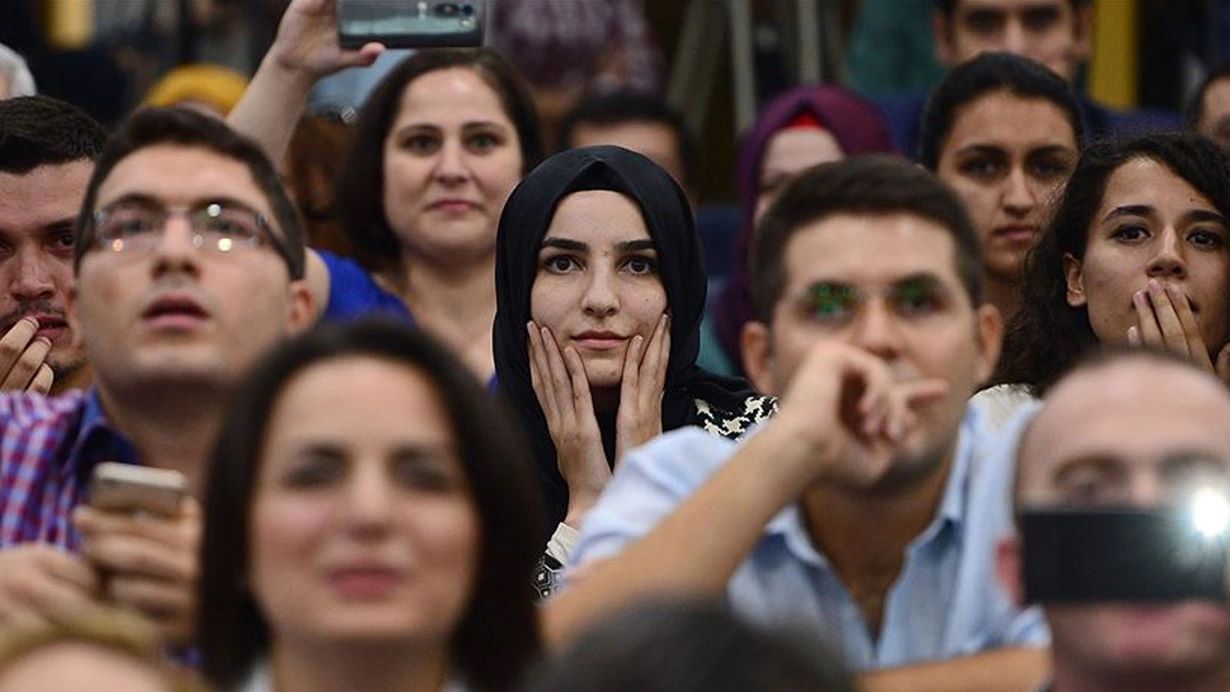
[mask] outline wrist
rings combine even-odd
[[[776,486],[781,494],[792,498],[802,493],[809,485],[825,477],[832,454],[823,432],[816,429],[819,421],[806,421],[797,423],[791,418],[779,418],[766,425],[762,433],[755,437],[754,441],[763,439],[763,457],[774,461],[766,466],[766,481]]]
[[[280,49],[275,45],[262,61],[258,73],[272,76],[277,84],[283,84],[297,91],[301,91],[305,94],[311,90],[317,80],[322,76],[315,73],[306,66],[299,63],[285,51]]]

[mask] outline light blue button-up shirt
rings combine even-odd
[[[842,647],[849,666],[865,670],[941,660],[1010,645],[1047,646],[1050,634],[1038,609],[1018,609],[996,579],[995,558],[998,541],[1013,532],[1011,504],[1015,434],[992,435],[982,426],[980,414],[971,407],[962,422],[950,475],[936,518],[907,548],[902,571],[888,592],[879,638],[875,640],[855,600],[811,539],[797,505],[788,506],[769,522],[759,543],[732,576],[727,595],[734,610],[751,621],[773,626],[790,625],[816,629]],[[609,486],[583,524],[581,538],[571,557],[571,566],[615,555],[646,534],[733,456],[739,445],[696,429],[679,429],[629,454],[620,464]],[[875,541],[876,526],[865,526],[867,542]]]

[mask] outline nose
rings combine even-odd
[[[188,220],[181,215],[172,214],[166,221],[166,226],[155,244],[152,270],[155,276],[176,272],[199,275],[199,250],[194,242],[194,233]]]
[[[456,185],[466,182],[470,177],[470,170],[466,159],[466,155],[461,142],[454,139],[446,139],[441,147],[434,171],[436,179],[440,182],[447,185]]]
[[[618,293],[615,289],[614,283],[615,279],[610,273],[599,268],[591,273],[582,298],[582,307],[585,314],[590,317],[603,318],[608,317],[618,312],[619,306]]]
[[[1004,33],[1004,41],[1003,50],[1010,53],[1018,55],[1027,56],[1028,40],[1028,36],[1025,28],[1019,18],[1013,17],[1007,21]]]
[[[355,465],[352,475],[347,484],[343,498],[347,529],[352,534],[358,536],[382,535],[388,528],[394,501],[394,491],[383,469],[383,463],[378,460],[360,460]]]
[[[1011,171],[1005,183],[1002,200],[1004,208],[1009,214],[1015,217],[1023,217],[1030,213],[1037,204],[1037,197],[1022,166],[1014,166]]]
[[[851,343],[885,360],[895,359],[900,353],[900,334],[897,322],[882,296],[866,302],[860,315],[853,325],[854,330],[851,336]]]
[[[26,247],[21,250],[16,258],[16,271],[9,289],[12,296],[22,302],[48,299],[54,295],[56,283],[55,278],[55,263],[64,261],[54,259],[38,248]]]
[[[1167,499],[1167,489],[1164,483],[1156,473],[1144,472],[1137,472],[1132,475],[1128,490],[1129,496],[1127,500],[1131,506],[1145,508],[1161,506]]]
[[[1186,278],[1186,267],[1181,248],[1181,239],[1174,228],[1166,228],[1160,236],[1157,244],[1155,253],[1149,261],[1147,268],[1147,276],[1155,278],[1181,279]]]

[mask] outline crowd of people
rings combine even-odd
[[[951,0],[935,3],[935,38],[949,73],[926,98],[878,104],[838,85],[801,85],[768,102],[741,141],[736,182],[741,212],[729,273],[714,280],[694,182],[701,151],[680,114],[650,93],[599,93],[577,102],[548,142],[524,77],[494,48],[418,50],[385,73],[351,124],[304,117],[313,85],[341,69],[373,64],[385,47],[340,48],[332,0],[292,0],[262,66],[232,102],[204,107],[198,98],[141,107],[110,132],[71,104],[31,93],[30,78],[0,80],[0,689],[303,691],[821,690],[1218,692],[1230,690],[1230,156],[1230,69],[1211,73],[1184,121],[1154,113],[1115,113],[1075,93],[1071,83],[1093,40],[1086,0]],[[1147,520],[1201,510],[1191,531],[1166,534],[1176,555],[1193,539],[1215,567],[1211,586],[1183,564],[1147,589],[1155,565],[1127,549],[1101,564],[1102,540],[1148,547]],[[101,505],[95,475],[114,464],[178,473],[184,488],[169,511]],[[1030,536],[1037,518],[1087,521],[1086,561]]]

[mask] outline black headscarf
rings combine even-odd
[[[530,295],[537,272],[539,248],[560,201],[573,192],[607,189],[622,194],[637,203],[657,252],[659,271],[671,315],[671,347],[662,403],[662,427],[665,432],[694,422],[697,398],[723,410],[739,411],[746,399],[755,395],[745,381],[719,377],[696,367],[707,284],[701,244],[695,230],[687,197],[671,176],[646,157],[614,145],[569,150],[550,157],[531,172],[514,190],[503,209],[498,228],[496,273],[497,307],[493,331],[496,374],[502,393],[518,415],[529,438],[539,468],[551,528],[567,513],[568,489],[558,469],[556,454],[543,412],[532,389],[526,329],[531,318]]]

